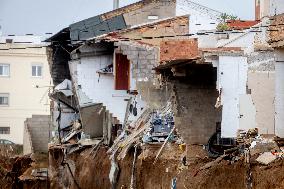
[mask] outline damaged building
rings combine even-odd
[[[221,13],[189,1],[148,1],[144,0],[70,25],[47,40],[50,44],[48,51],[52,78],[56,86],[50,96],[53,101],[52,111],[53,127],[52,135],[54,140],[49,145],[51,187],[56,188],[76,187],[127,188],[130,182],[130,188],[151,188],[151,181],[156,182],[155,188],[166,188],[176,184],[178,178],[184,178],[179,174],[189,167],[188,159],[194,159],[193,151],[203,157],[219,157],[212,164],[221,162],[225,157],[234,163],[238,157],[249,161],[251,140],[259,142],[261,136],[282,136],[281,81],[281,40],[273,39],[269,41],[271,20],[267,18],[251,21],[230,20],[226,23],[230,29],[224,31],[217,28]],[[149,175],[155,175],[153,169],[156,164],[162,167],[161,176],[166,182],[148,177],[142,174],[150,170]],[[251,184],[249,176],[241,163],[238,176],[246,175],[247,180],[243,181],[232,188]],[[202,165],[193,177],[212,166],[199,161]],[[91,182],[89,172],[94,171],[95,184]],[[168,160],[174,161],[171,165],[164,163]],[[191,15],[182,15],[182,9]],[[279,15],[274,21],[283,19]],[[275,51],[279,56],[275,60]],[[205,156],[202,148],[207,150]],[[165,149],[170,150],[163,155]],[[275,34],[278,38],[282,34]]]

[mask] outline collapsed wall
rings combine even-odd
[[[209,139],[219,128],[221,121],[221,109],[216,109],[214,105],[219,94],[215,87],[216,81],[217,71],[213,66],[208,64],[209,65],[193,65],[187,66],[187,70],[190,70],[187,77],[183,77],[174,82],[174,88],[176,99],[175,125],[182,135],[183,139],[186,144],[207,144]]]

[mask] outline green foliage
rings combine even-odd
[[[228,24],[226,23],[220,23],[218,24],[216,29],[219,31],[222,31],[230,29],[229,28]]]
[[[220,31],[228,30],[229,28],[228,24],[227,23],[228,20],[237,20],[238,18],[237,16],[226,14],[228,13],[223,13],[220,15],[220,19],[223,20],[218,24],[216,29]]]

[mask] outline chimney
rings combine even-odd
[[[113,10],[120,8],[119,7],[119,0],[113,0]]]
[[[255,20],[260,20],[261,18],[261,16],[260,13],[261,15],[260,11],[261,13],[260,0],[255,0]]]

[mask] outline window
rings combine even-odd
[[[8,106],[9,104],[9,94],[0,94],[0,106]]]
[[[9,76],[10,74],[10,65],[8,64],[0,64],[0,76]]]
[[[0,127],[0,134],[10,134],[10,127]]]
[[[35,77],[41,77],[42,75],[42,66],[40,65],[32,65],[32,76]]]

